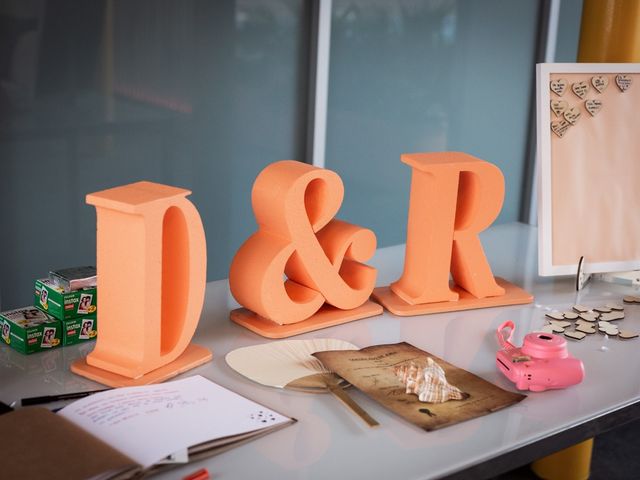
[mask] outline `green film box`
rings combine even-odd
[[[60,321],[34,307],[30,306],[0,313],[1,336],[2,341],[23,354],[30,354],[62,346],[62,325]]]
[[[62,288],[55,285],[50,279],[46,278],[35,281],[35,288],[34,303],[37,307],[56,318],[63,320],[74,318],[96,313],[97,309],[97,291],[95,287],[74,291],[67,292]]]
[[[64,346],[71,345],[95,339],[97,335],[97,318],[95,313],[86,316],[63,320],[61,321],[62,325],[62,342]]]

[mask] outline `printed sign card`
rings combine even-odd
[[[519,402],[526,396],[506,391],[465,370],[457,367],[429,353],[404,342],[403,343],[373,346],[358,350],[349,350],[318,352],[313,354],[328,368],[381,404],[424,430],[430,431],[485,415]],[[463,391],[462,400],[451,400],[441,403],[421,402],[416,394],[406,393],[406,387],[398,376],[398,369],[411,363],[426,366],[429,358],[436,362],[444,371],[448,382]]]

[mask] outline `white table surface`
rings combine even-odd
[[[533,393],[518,404],[486,416],[432,432],[425,432],[397,417],[355,389],[349,392],[382,426],[371,430],[329,394],[310,394],[278,390],[252,383],[230,369],[224,361],[225,354],[236,348],[268,341],[228,320],[229,311],[237,305],[229,294],[226,280],[208,283],[205,305],[194,342],[213,348],[214,361],[183,375],[200,374],[224,386],[299,420],[296,424],[209,459],[163,473],[159,478],[179,478],[205,466],[215,478],[324,479],[426,479],[450,474],[640,401],[640,339],[622,341],[595,334],[580,342],[569,341],[570,352],[583,360],[587,374],[583,383],[570,389]],[[566,310],[577,303],[596,307],[610,301],[622,304],[622,295],[639,294],[634,287],[593,281],[579,294],[574,292],[574,278],[542,278],[537,276],[536,228],[514,223],[492,227],[482,235],[483,244],[495,274],[523,287],[535,295],[534,304],[412,317],[396,317],[386,312],[382,315],[303,335],[296,338],[339,338],[361,346],[406,341],[506,389],[515,390],[495,367],[495,328],[509,318],[516,323],[515,343],[520,344],[524,335],[544,324],[544,312],[555,309]],[[0,400],[8,403],[23,397],[96,389],[99,385],[70,373],[69,364],[92,348],[92,343],[25,356],[2,345],[0,349]],[[380,248],[371,263],[379,269],[378,285],[385,285],[398,278],[402,270],[404,246]],[[625,305],[626,318],[620,324],[635,331],[640,331],[640,305]],[[599,348],[607,344],[608,352]]]

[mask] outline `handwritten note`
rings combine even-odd
[[[558,137],[562,138],[566,133],[571,125],[567,120],[556,120],[551,122],[551,129]]]
[[[122,388],[99,393],[78,401],[62,409],[59,414],[128,456],[146,469],[169,455],[189,447],[216,439],[240,434],[289,422],[290,419],[224,388],[200,376],[194,376],[182,380],[156,385]]]
[[[588,112],[593,116],[595,116],[601,109],[603,104],[601,100],[595,99],[585,100],[585,107]]]
[[[567,102],[563,100],[555,100],[551,99],[550,104],[552,110],[555,114],[558,117],[562,115],[569,106]]]
[[[565,111],[563,115],[566,120],[572,125],[576,124],[581,115],[580,109],[576,106],[572,106]]]
[[[616,75],[615,80],[616,83],[621,92],[625,92],[626,91],[630,88],[633,81],[632,77],[628,75],[618,74],[620,75]]]
[[[557,79],[559,80],[554,80],[550,82],[550,87],[551,91],[552,91],[559,96],[563,96],[566,90],[568,84],[566,80],[564,79]]]
[[[605,76],[599,75],[592,77],[592,78],[591,82],[595,89],[600,93],[602,93],[607,87],[609,83],[609,79]]]
[[[576,82],[572,84],[572,90],[576,96],[577,96],[582,99],[584,99],[587,94],[589,90],[589,86],[587,82],[585,81],[579,81],[581,82]]]

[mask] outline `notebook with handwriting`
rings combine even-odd
[[[93,478],[97,479],[128,478],[143,472],[162,468],[168,457],[182,457],[185,462],[218,453],[242,442],[273,431],[296,421],[222,387],[201,376],[195,376],[181,380],[154,385],[121,388],[98,393],[75,402],[55,414],[41,408],[25,408],[0,417],[0,450],[6,458],[13,457],[8,478]]]

